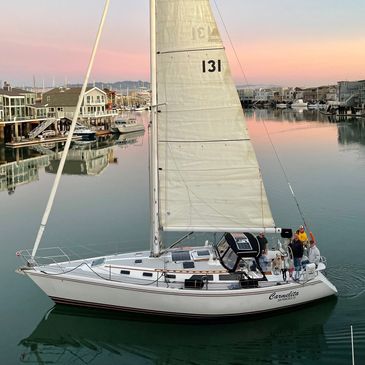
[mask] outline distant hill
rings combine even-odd
[[[238,89],[254,89],[265,88],[263,89],[270,88],[276,88],[281,87],[283,86],[271,84],[247,84],[241,85],[243,84],[238,84],[236,85]]]
[[[94,83],[97,88],[103,89],[106,88],[118,91],[135,90],[143,88],[150,89],[150,83],[146,81],[140,81],[142,80],[135,81],[131,81],[127,80],[129,81],[119,81],[111,83],[101,82],[89,83],[90,86],[94,86]],[[79,84],[69,84],[68,87],[80,87],[83,85]]]

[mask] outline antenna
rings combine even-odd
[[[351,340],[352,356],[352,365],[355,365],[354,350],[353,332],[353,327],[352,325],[350,326],[351,332]]]

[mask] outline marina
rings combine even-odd
[[[270,182],[269,196],[273,199],[272,208],[279,220],[288,220],[294,225],[298,218],[295,214],[288,216],[287,209],[295,210],[295,203],[285,198],[287,190],[275,170],[269,168],[277,163],[268,144],[264,123],[276,145],[304,211],[307,212],[321,251],[328,259],[327,275],[339,290],[338,299],[267,317],[216,324],[200,324],[198,334],[196,324],[156,320],[146,317],[133,317],[83,309],[70,309],[57,305],[54,310],[51,301],[12,270],[20,263],[13,251],[31,247],[26,236],[35,235],[35,227],[45,203],[46,195],[43,191],[51,189],[50,169],[46,167],[54,157],[25,149],[1,149],[1,158],[19,165],[21,157],[27,159],[36,153],[40,157],[37,177],[18,185],[10,196],[5,189],[0,192],[1,215],[3,234],[7,243],[2,249],[4,255],[12,259],[2,267],[2,285],[11,280],[16,288],[10,288],[11,305],[2,304],[2,309],[7,316],[2,317],[2,326],[8,326],[12,323],[22,323],[9,338],[3,338],[2,343],[7,349],[3,354],[4,361],[11,363],[15,359],[54,359],[63,353],[58,363],[80,362],[79,357],[90,358],[96,357],[107,364],[116,362],[122,356],[136,362],[155,361],[177,363],[185,358],[183,352],[176,351],[177,345],[194,349],[196,358],[205,358],[207,363],[225,360],[229,363],[243,356],[264,365],[267,355],[277,358],[279,364],[283,363],[282,354],[290,337],[292,344],[286,358],[294,363],[303,364],[310,360],[322,364],[342,364],[351,360],[351,345],[348,330],[350,323],[354,324],[356,358],[361,359],[365,354],[364,338],[365,324],[361,309],[364,304],[362,256],[365,252],[361,240],[354,240],[343,255],[343,244],[350,235],[361,236],[362,226],[357,217],[364,215],[364,208],[360,182],[364,179],[365,125],[359,121],[334,123],[317,111],[289,112],[270,110],[247,110],[245,116],[260,163],[266,166],[265,179]],[[87,177],[67,172],[63,175],[66,189],[61,190],[56,209],[46,233],[50,249],[60,236],[64,237],[64,248],[80,255],[90,252],[97,254],[101,250],[128,252],[132,249],[143,249],[148,239],[147,191],[147,133],[131,143],[121,145],[117,139],[101,142],[114,154],[107,153],[106,165],[100,164],[101,174]],[[158,341],[150,342],[150,336],[157,331],[168,331],[177,338],[161,349]],[[225,341],[226,347],[216,352],[216,331],[230,333]],[[80,161],[89,161],[96,146],[87,146],[89,157],[80,157]],[[195,344],[202,335],[208,344],[204,349]],[[262,349],[261,340],[274,340],[269,348]],[[305,137],[306,145],[297,145],[296,140]],[[5,181],[10,181],[11,168],[9,164]],[[132,187],[140,192],[137,196],[130,197]],[[192,246],[199,239],[199,235],[188,240]],[[140,228],[138,236],[133,231],[136,221]],[[32,298],[32,306],[23,307],[28,298]],[[149,113],[142,115],[145,126],[149,119]],[[80,148],[75,145],[70,152],[74,156]],[[20,224],[23,230],[14,237],[14,232]],[[83,227],[87,227],[88,235],[86,239]],[[67,333],[71,341],[62,340]],[[125,236],[120,238],[121,227]],[[49,334],[48,325],[54,330]],[[328,210],[336,213],[328,216]],[[345,178],[351,173],[352,180]],[[145,334],[141,342],[141,331]]]
[[[52,24],[52,33],[34,35],[35,21],[24,22],[33,11],[24,5],[22,23],[12,17],[23,40],[15,33],[9,39],[7,17],[0,26],[7,42],[1,44],[8,57],[0,63],[10,78],[0,82],[0,208],[1,256],[0,284],[4,291],[0,305],[0,327],[9,331],[0,340],[2,363],[104,364],[190,364],[325,365],[360,364],[365,357],[365,280],[363,235],[365,160],[365,86],[359,61],[365,54],[356,40],[362,29],[353,27],[364,4],[332,4],[331,10],[317,3],[321,21],[289,7],[285,14],[269,3],[263,8],[254,3],[201,0],[148,0],[148,7],[105,0],[103,10],[91,0],[86,13],[77,15],[78,33],[72,28],[82,0],[67,14],[55,2],[44,7],[42,29],[50,28],[49,9],[63,19],[62,30],[57,22]],[[142,75],[147,81],[115,81],[107,84],[96,80],[120,80],[119,75]],[[62,82],[45,82],[46,72],[64,73]],[[37,50],[48,50],[37,60],[23,56]],[[132,21],[133,8],[148,22]],[[344,27],[337,27],[337,13],[341,13]],[[34,68],[32,88],[26,75]],[[121,43],[114,34],[128,34]],[[346,58],[338,56],[338,50],[346,50]],[[3,10],[16,9],[11,2]],[[289,31],[293,19],[296,31]]]

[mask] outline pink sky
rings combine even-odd
[[[365,79],[365,23],[362,18],[365,13],[365,2],[361,0],[307,0],[304,8],[298,9],[291,0],[271,1],[215,0],[222,15],[249,84],[267,83],[288,86],[313,86],[334,83],[340,80],[352,80]],[[51,85],[54,78],[57,84],[63,84],[66,77],[69,83],[82,81],[103,7],[103,0],[75,0],[71,2],[58,0],[47,1],[43,0],[13,0],[2,5],[2,21],[0,25],[0,80],[7,80],[20,86],[33,84],[33,74],[38,84],[44,79],[46,85]],[[148,0],[111,0],[111,7],[91,78],[98,81],[109,82],[124,80],[149,80],[149,67]],[[237,83],[246,83],[235,58],[220,20],[217,20],[226,46],[234,78]]]

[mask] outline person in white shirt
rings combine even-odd
[[[313,240],[310,241],[310,246],[309,250],[308,259],[310,263],[314,263],[317,268],[320,261],[320,256],[321,258],[320,252],[318,248]]]

